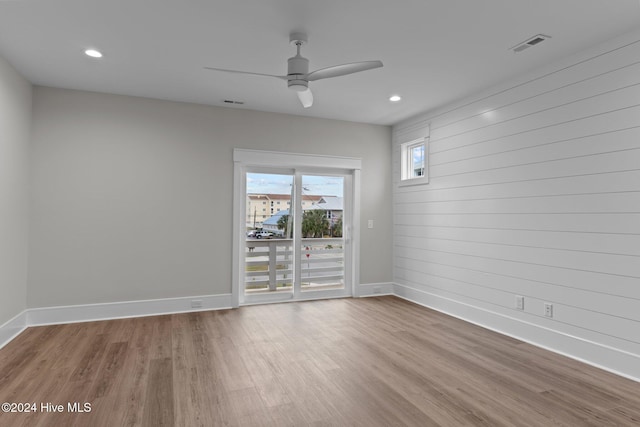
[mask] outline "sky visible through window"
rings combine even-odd
[[[424,147],[425,146],[421,145],[419,147],[415,147],[413,150],[413,157],[414,167],[422,167],[424,163]]]
[[[247,173],[247,193],[274,194],[291,194],[291,185],[294,178],[290,175],[266,174],[256,173]],[[334,177],[328,176],[322,176],[304,175],[303,190],[303,195],[313,195],[334,196],[343,197],[343,178],[338,176]]]

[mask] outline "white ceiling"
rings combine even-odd
[[[224,99],[245,101],[245,105],[231,107],[388,125],[471,94],[503,80],[631,30],[640,25],[640,1],[634,0],[215,0],[0,0],[0,53],[33,84],[224,106]],[[286,74],[286,59],[296,51],[289,44],[289,33],[294,30],[308,32],[309,40],[302,53],[311,61],[310,70],[350,62],[381,59],[385,68],[310,83],[315,99],[313,107],[303,110],[296,96],[283,81],[262,77],[229,74],[203,70],[204,66],[235,69],[271,74]],[[541,32],[553,38],[516,55],[509,48]],[[105,57],[94,61],[82,53],[89,46],[103,51]],[[400,93],[404,99],[395,105],[388,101],[390,94]]]

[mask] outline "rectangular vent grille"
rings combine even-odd
[[[545,39],[541,37],[537,37],[525,43],[531,46],[535,45],[545,40]]]
[[[539,44],[547,39],[552,37],[545,35],[539,34],[534,36],[523,42],[511,48],[515,53],[519,53],[528,48]]]

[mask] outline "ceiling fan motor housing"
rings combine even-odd
[[[308,81],[302,78],[308,74],[309,67],[309,63],[308,59],[301,56],[300,53],[300,46],[304,43],[300,41],[295,42],[298,50],[296,56],[292,57],[288,59],[288,71],[287,76],[289,88],[298,91],[305,91],[308,87]]]

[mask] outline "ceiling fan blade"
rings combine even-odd
[[[383,63],[378,60],[373,61],[368,61],[351,63],[328,67],[326,68],[317,70],[307,74],[305,79],[308,81],[313,81],[321,79],[336,77],[382,67]]]
[[[310,89],[308,89],[304,91],[298,91],[297,93],[298,97],[304,108],[308,108],[312,106],[313,102],[313,95]]]
[[[230,73],[241,74],[255,75],[260,76],[273,77],[285,80],[287,80],[287,76],[280,76],[267,74],[250,72],[234,70],[225,69],[209,67],[204,67],[205,69]]]

